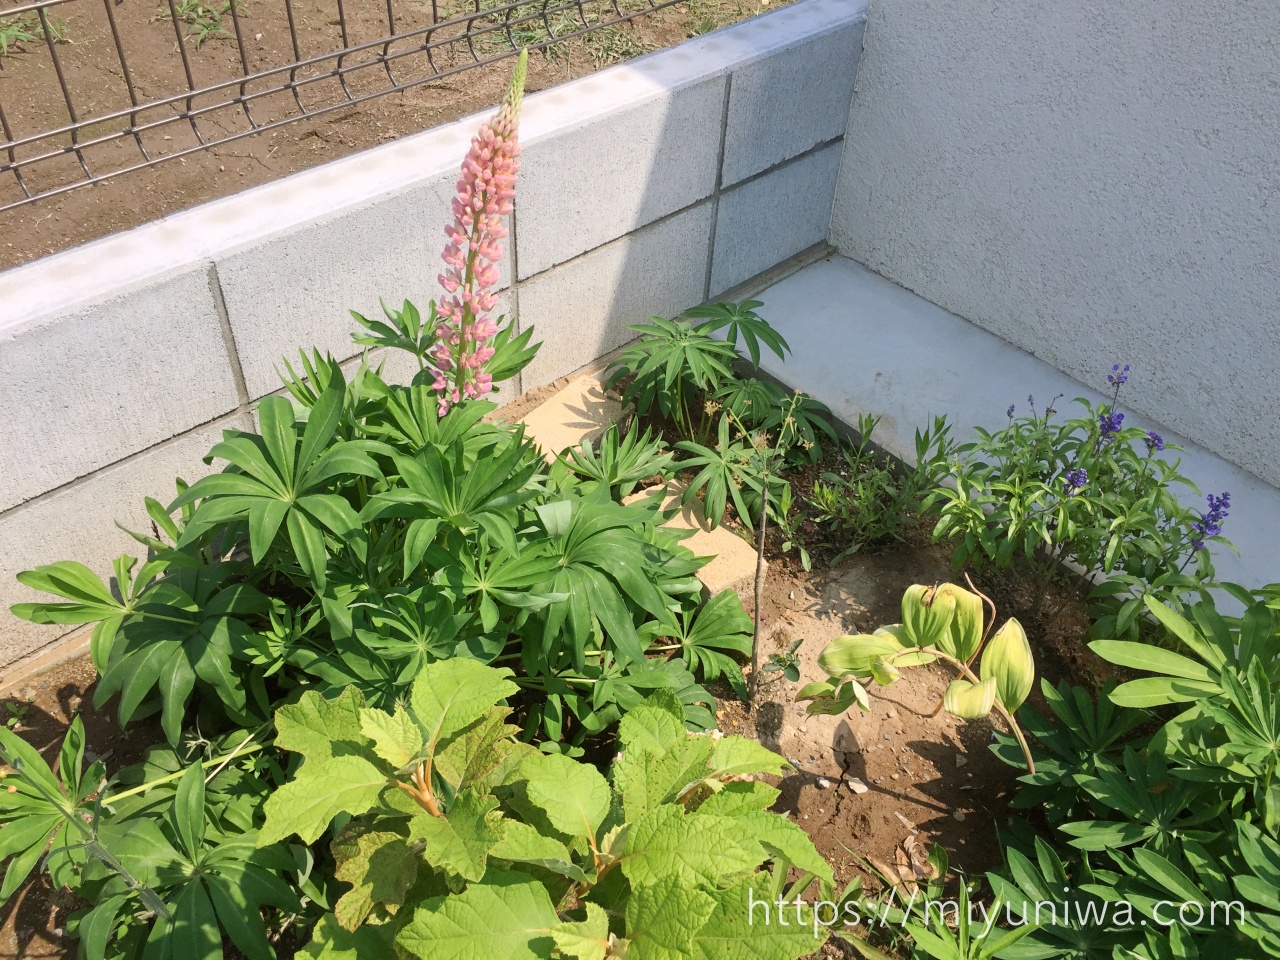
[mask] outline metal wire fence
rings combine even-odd
[[[605,29],[686,0],[536,0],[484,6],[484,0],[39,0],[0,11],[0,212],[239,139],[435,81],[513,56],[523,46],[535,51]]]

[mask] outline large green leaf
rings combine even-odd
[[[742,846],[737,818],[708,815],[688,815],[681,806],[669,804],[650,811],[629,827],[621,870],[634,885],[653,884],[672,876],[688,884],[704,883],[713,886],[748,873],[759,863],[756,851]]]
[[[520,773],[525,777],[528,799],[542,810],[553,827],[568,836],[594,838],[609,811],[611,796],[608,784],[602,775],[592,767],[561,755],[538,754],[525,760]]]
[[[429,864],[468,881],[478,881],[484,876],[490,851],[501,835],[499,823],[501,815],[495,814],[499,802],[492,796],[465,789],[455,797],[444,817],[437,817],[427,813],[418,814],[410,823],[410,840],[425,841],[424,857]]]
[[[417,722],[422,727],[427,753],[433,753],[438,745],[484,717],[490,708],[518,691],[518,686],[509,679],[512,671],[496,669],[466,657],[433,663],[431,669],[420,674],[410,692],[410,704]]]
[[[697,935],[715,911],[716,901],[712,895],[674,876],[668,876],[654,883],[634,887],[626,906],[626,925],[629,941],[626,955],[629,960],[688,960],[691,956],[691,946]]]
[[[491,872],[484,883],[471,885],[460,895],[428,899],[416,909],[411,919],[396,938],[397,945],[412,955],[431,960],[549,960],[554,946],[552,931],[560,922],[545,888],[524,874],[504,874]]]
[[[389,781],[388,775],[362,756],[346,755],[305,761],[295,777],[272,794],[263,806],[266,820],[259,836],[259,843],[264,845],[282,840],[296,833],[308,844],[317,840],[339,813],[357,816],[372,808]]]

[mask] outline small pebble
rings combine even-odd
[[[819,778],[817,781],[817,785],[819,789],[828,789],[831,785],[830,781],[825,778]]]
[[[887,715],[888,718],[893,719],[897,717],[897,711],[892,708],[888,710]]]
[[[965,814],[960,811],[955,811],[953,814],[954,819],[959,822],[963,822],[965,819]]]
[[[848,787],[856,794],[862,794],[868,792],[869,788],[861,779],[852,777],[845,780]]]
[[[883,739],[887,741],[891,739],[892,739],[892,734],[888,732],[887,732],[883,734]]]
[[[957,768],[960,768],[964,766],[969,762],[967,758],[964,754],[958,753],[955,756],[955,763]]]
[[[899,774],[895,773],[891,775],[891,780],[896,781],[900,779]]]

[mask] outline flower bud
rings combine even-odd
[[[993,708],[997,693],[996,680],[987,679],[976,685],[965,679],[957,679],[950,684],[944,694],[944,707],[949,714],[962,719],[975,719],[987,716]]]
[[[992,637],[983,651],[980,674],[984,680],[991,679],[997,684],[1000,703],[1011,712],[1021,706],[1031,691],[1035,676],[1034,658],[1024,630],[1016,619],[1010,618]]]
[[[917,584],[908,588],[902,599],[903,624],[912,643],[921,647],[940,646],[947,632],[956,607],[955,595],[940,592],[938,588]]]
[[[938,594],[953,597],[955,601],[955,607],[946,635],[938,643],[939,648],[964,663],[970,662],[980,647],[983,633],[984,617],[983,601],[977,594],[951,583],[945,583],[936,589]]]

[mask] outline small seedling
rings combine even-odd
[[[219,4],[212,4],[199,0],[178,0],[174,8],[178,19],[192,27],[189,35],[194,36],[197,49],[211,38],[232,36],[224,26],[223,18],[232,12],[232,0],[224,0]],[[171,18],[172,14],[168,9],[162,8],[159,15],[163,18]],[[237,12],[244,12],[245,4],[241,3]]]
[[[4,17],[0,18],[0,59],[4,59],[10,56],[24,44],[34,42],[41,39],[40,24],[32,15]]]
[[[772,654],[768,663],[763,666],[763,672],[780,673],[789,681],[794,683],[800,680],[800,659],[797,652],[804,639],[797,639],[786,651]]]
[[[29,706],[15,701],[5,701],[4,705],[7,716],[4,726],[10,730],[15,731],[26,725],[26,718],[29,711]]]

